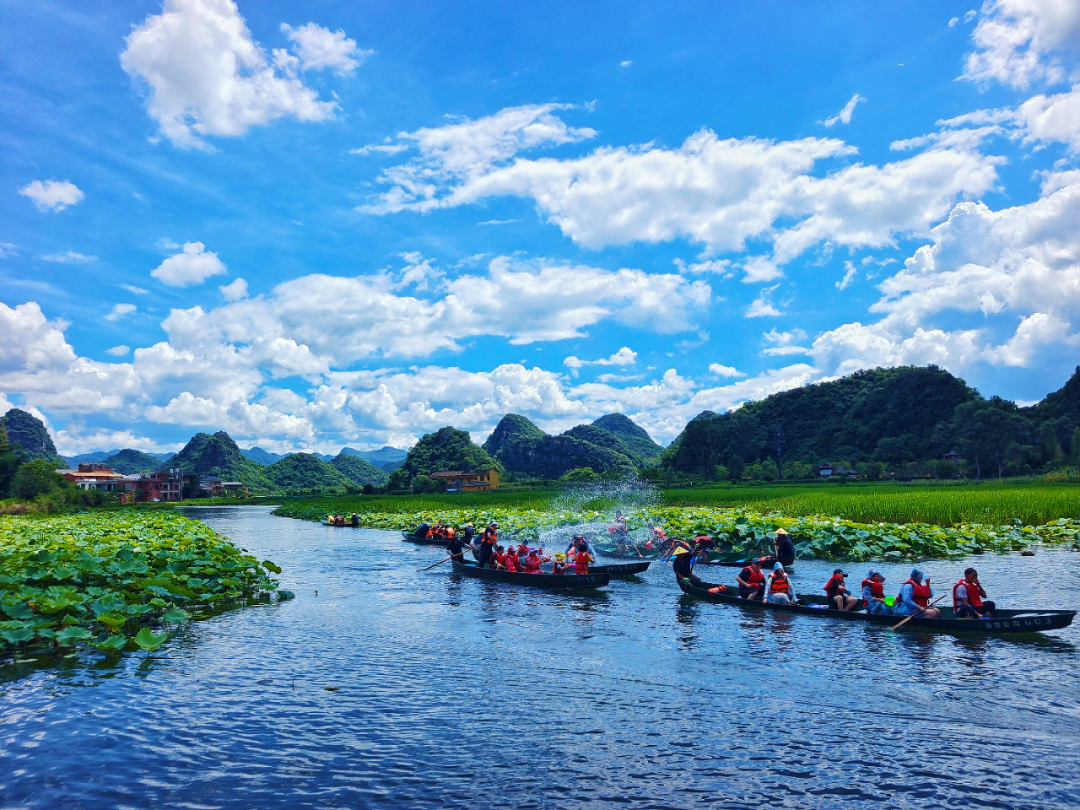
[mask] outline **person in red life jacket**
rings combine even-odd
[[[672,559],[672,568],[677,580],[684,579],[696,587],[701,587],[702,583],[700,579],[693,573],[694,555],[687,549],[681,546],[673,550]]]
[[[712,538],[706,535],[699,535],[693,539],[694,548],[693,553],[697,559],[707,561],[708,553],[714,548],[714,542]]]
[[[482,568],[488,565],[493,552],[497,544],[497,523],[491,522],[484,531],[481,537],[479,551],[477,558],[478,566]]]
[[[871,567],[867,576],[862,582],[862,596],[868,615],[889,615],[893,612],[885,600],[884,586],[885,576]]]
[[[505,560],[506,556],[504,547],[501,545],[494,546],[494,548],[489,561],[489,567],[500,570],[505,570]]]
[[[837,567],[825,585],[824,589],[829,599],[829,607],[842,611],[851,611],[858,603],[858,599],[850,595],[845,582],[847,574]]]
[[[979,581],[976,569],[972,568],[967,568],[964,573],[964,577],[953,586],[953,603],[955,615],[959,618],[992,618],[996,607],[994,602],[983,600],[987,595]]]
[[[581,575],[588,574],[589,564],[595,561],[593,556],[583,544],[574,556],[575,573]]]
[[[906,616],[917,615],[918,618],[939,618],[940,610],[935,607],[930,607],[929,603],[934,594],[930,584],[930,580],[916,567],[903,585],[893,607],[894,614]]]
[[[520,559],[518,553],[517,548],[511,545],[503,556],[502,564],[506,571],[516,572],[520,570]]]
[[[792,604],[798,600],[794,588],[781,563],[777,562],[769,575],[765,584],[764,599],[772,604]]]
[[[749,566],[745,567],[736,578],[738,585],[740,597],[751,600],[762,599],[764,595],[765,575],[761,570],[761,563],[760,559],[753,559]]]
[[[542,573],[541,565],[552,560],[546,557],[542,557],[539,549],[530,550],[523,563],[523,569],[525,573]]]

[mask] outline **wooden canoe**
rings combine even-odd
[[[353,526],[351,522],[347,522],[343,524],[332,523],[325,521],[321,521],[321,525],[339,528],[363,528],[361,525]]]
[[[637,546],[641,553],[637,553],[632,550],[630,553],[619,552],[617,545],[610,545],[592,544],[595,551],[614,558],[631,560],[654,559],[660,554],[657,549],[646,550],[643,546]]]
[[[590,574],[594,573],[599,574],[607,574],[613,577],[620,577],[636,575],[645,572],[652,565],[652,560],[645,560],[636,562],[608,565],[599,565],[591,564],[589,567]]]
[[[433,536],[427,536],[417,537],[415,533],[402,530],[401,533],[404,541],[413,543],[419,545],[432,545],[445,546],[447,541],[445,539]]]
[[[451,559],[454,572],[480,579],[555,590],[600,588],[609,584],[611,574],[590,573],[585,575],[570,574],[532,573],[514,572],[496,569],[480,568],[469,562],[462,563]]]
[[[908,629],[952,634],[1007,635],[1040,632],[1059,629],[1070,626],[1077,611],[1061,610],[997,610],[993,619],[960,619],[955,617],[951,608],[942,608],[940,617],[935,619],[913,618],[903,625],[903,629]],[[737,586],[728,586],[728,591],[721,593],[712,593],[708,590],[717,585],[703,582],[700,587],[692,585],[688,580],[678,578],[679,587],[687,596],[715,603],[734,605],[749,609],[764,610],[892,626],[903,620],[905,616],[887,615],[872,615],[865,613],[861,601],[856,611],[841,611],[827,607],[827,597],[815,595],[800,596],[797,603],[789,605],[767,603],[739,598]]]

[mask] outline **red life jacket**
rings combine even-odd
[[[789,584],[786,574],[773,574],[771,589],[771,593],[789,593]]]
[[[505,555],[503,563],[508,571],[519,571],[519,557],[513,553],[509,553]]]
[[[755,569],[751,566],[746,568],[741,572],[740,577],[752,587],[757,587],[765,581],[765,574],[759,569]]]
[[[965,586],[967,594],[967,598],[970,605],[976,607],[981,607],[983,604],[978,586],[967,581],[966,578],[962,578],[953,588],[953,605],[955,609],[961,606],[957,593],[958,589],[961,585]]]
[[[872,580],[868,578],[863,580],[861,584],[863,588],[869,586],[871,590],[871,593],[874,598],[883,599],[884,597],[884,583]]]
[[[526,558],[524,565],[524,572],[529,573],[535,573],[541,571],[539,559],[533,555]]]
[[[830,596],[836,595],[836,591],[840,586],[844,585],[843,577],[834,574],[825,585],[824,588],[825,592]]]
[[[912,600],[921,607],[927,607],[931,593],[931,589],[929,585],[923,584],[917,584],[910,578],[902,584],[912,584]]]
[[[586,552],[578,552],[575,557],[575,570],[577,574],[588,574],[589,559],[590,555]]]

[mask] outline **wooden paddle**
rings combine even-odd
[[[458,556],[457,554],[453,554],[448,557],[442,560],[421,570],[426,571],[438,566]],[[466,548],[471,550],[475,550],[475,545],[471,545]],[[460,553],[463,554],[465,549]]]
[[[902,626],[912,619],[916,617],[926,609],[926,608],[931,607],[943,599],[944,599],[947,594],[946,592],[915,613],[909,615],[897,624],[889,628],[891,630],[895,630]]]

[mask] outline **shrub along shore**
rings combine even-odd
[[[281,573],[272,561],[260,562],[201,522],[191,520],[173,511],[126,510],[51,516],[0,516],[0,652],[31,645],[70,647],[84,643],[106,652],[142,649],[152,652],[166,640],[169,626],[208,616],[220,611],[274,598],[277,584],[267,572]]]
[[[1037,544],[1078,544],[1080,537],[1080,502],[1075,485],[1019,485],[1007,486],[864,487],[837,486],[675,490],[662,493],[666,505],[628,506],[602,494],[573,509],[564,508],[558,495],[551,493],[486,493],[379,498],[349,497],[297,500],[277,508],[275,515],[318,521],[330,513],[358,513],[365,527],[390,530],[410,530],[420,523],[441,520],[457,527],[471,520],[478,528],[495,519],[502,535],[534,541],[547,529],[584,523],[610,522],[616,505],[625,509],[632,530],[658,524],[670,536],[686,538],[705,533],[736,552],[767,551],[777,528],[783,527],[791,533],[801,556],[840,560],[901,559],[959,556],[975,553],[1018,551]]]

